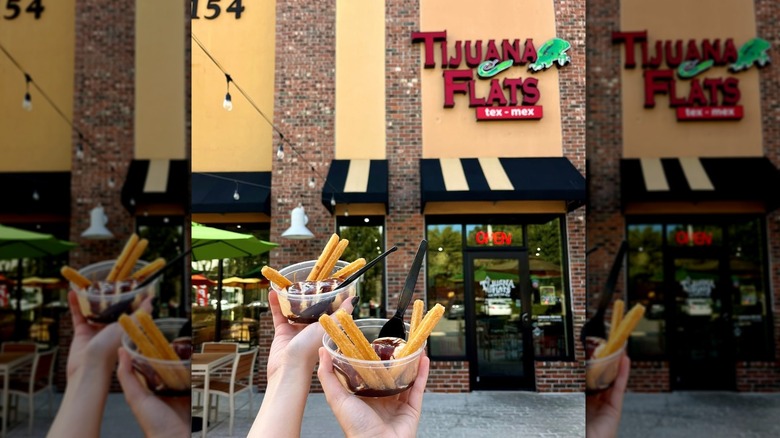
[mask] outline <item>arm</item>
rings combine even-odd
[[[630,368],[630,359],[625,354],[621,359],[618,374],[612,387],[600,393],[586,396],[586,433],[589,438],[616,438],[621,416],[623,400],[629,376]]]

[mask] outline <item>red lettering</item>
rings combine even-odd
[[[475,242],[479,245],[483,245],[489,243],[489,238],[487,233],[483,231],[478,231],[476,234],[475,238]]]
[[[689,236],[687,232],[683,231],[678,231],[675,235],[675,240],[678,245],[687,245],[689,241]]]
[[[612,32],[612,39],[613,43],[624,43],[625,49],[625,68],[635,68],[636,65],[634,47],[635,42],[647,41],[647,31],[640,31],[638,32]]]
[[[434,56],[434,41],[446,41],[446,31],[441,31],[439,32],[412,32],[412,43],[423,42],[425,63],[424,68],[435,68],[436,64]]]
[[[472,70],[446,70],[443,72],[444,80],[444,107],[449,108],[454,107],[454,95],[457,93],[468,95],[469,91],[469,83],[473,78],[473,74]]]

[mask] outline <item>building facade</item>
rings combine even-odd
[[[641,391],[708,390],[780,391],[780,323],[777,318],[780,263],[780,217],[777,190],[780,185],[780,145],[777,134],[779,69],[768,58],[780,42],[779,11],[775,3],[759,0],[754,2],[720,1],[703,5],[690,2],[646,2],[625,0],[589,2],[588,144],[589,170],[588,246],[595,249],[588,259],[588,298],[596,304],[620,241],[627,241],[628,251],[618,295],[630,305],[641,302],[648,310],[627,345],[632,367],[629,389]]]
[[[400,248],[360,283],[361,302],[355,316],[392,315],[419,241],[427,238],[430,249],[414,295],[430,306],[440,302],[448,310],[430,338],[428,353],[432,360],[429,389],[451,392],[501,388],[546,391],[581,391],[584,387],[583,349],[575,340],[585,316],[585,2],[527,2],[495,1],[480,6],[467,2],[422,1],[411,3],[389,0],[385,2],[276,2],[274,7],[265,5],[204,19],[214,11],[194,11],[193,32],[204,48],[193,47],[193,220],[233,229],[250,230],[281,245],[268,254],[268,264],[277,268],[317,257],[332,232],[351,240],[345,259],[372,258],[393,245]],[[259,387],[265,387],[264,369],[273,330],[269,313],[258,315]],[[289,240],[281,236],[290,226],[291,209],[303,206],[314,240]],[[223,312],[222,320],[237,321],[247,315]],[[223,339],[231,333],[229,322],[217,330]],[[231,94],[231,111],[222,107],[226,92]],[[244,205],[245,195],[256,200]]]

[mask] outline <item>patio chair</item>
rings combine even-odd
[[[20,395],[28,398],[28,409],[29,421],[28,425],[29,433],[32,433],[34,417],[34,396],[48,389],[47,403],[50,418],[52,415],[53,380],[55,360],[58,347],[54,347],[47,351],[37,352],[34,360],[31,373],[23,377],[11,380],[9,384],[9,394],[17,400]],[[14,412],[19,411],[15,407]]]
[[[35,353],[38,349],[38,345],[33,342],[19,342],[10,341],[0,344],[0,352],[5,353],[13,353],[17,352],[22,353],[31,352]]]
[[[232,342],[205,342],[202,344],[201,351],[203,353],[237,353],[239,348],[239,344]]]
[[[248,412],[249,419],[253,413],[253,384],[254,366],[258,351],[257,347],[250,350],[236,354],[232,367],[229,380],[216,378],[210,379],[209,398],[213,395],[217,396],[217,400],[215,408],[215,422],[219,413],[219,396],[224,396],[228,398],[229,402],[229,433],[232,437],[235,412],[235,396],[245,391],[249,391]],[[211,400],[206,400],[205,414],[203,418],[210,419],[211,404]],[[199,393],[201,398],[204,388],[202,383],[193,387],[193,392]]]

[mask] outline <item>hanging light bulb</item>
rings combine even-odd
[[[312,177],[309,179],[308,186],[309,188],[314,189],[316,184],[314,177]]]
[[[284,152],[283,144],[284,143],[280,142],[277,150],[277,154],[276,154],[279,161],[282,161],[284,158],[285,153]]]
[[[83,160],[84,156],[84,153],[83,146],[81,142],[79,142],[76,147],[76,158],[79,160]]]
[[[345,217],[349,217],[349,211],[347,206],[345,209],[344,215]]]
[[[236,187],[233,195],[233,199],[236,201],[238,201],[240,199],[240,195],[238,189],[238,183],[236,183]]]
[[[26,91],[23,100],[22,104],[22,108],[27,111],[32,111],[32,107],[31,96],[29,91],[30,84],[32,80],[29,74],[25,73],[26,87]]]
[[[108,187],[110,188],[114,188],[115,186],[115,180],[113,176],[110,176],[108,180]]]
[[[226,74],[227,89],[224,101],[223,102],[223,108],[228,111],[231,111],[233,108],[232,99],[229,90],[232,79],[229,74]]]
[[[332,193],[332,196],[330,202],[331,207],[335,207],[336,206],[336,202],[335,197]]]
[[[32,194],[32,198],[33,200],[38,201],[40,198],[40,196],[36,189],[34,190]]]

